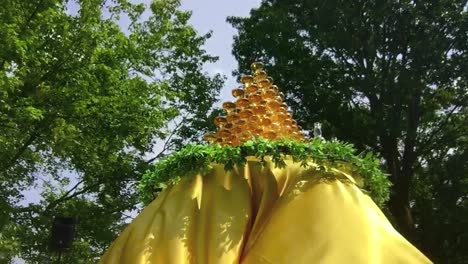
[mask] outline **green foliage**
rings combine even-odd
[[[466,263],[466,252],[468,252],[468,230],[465,228],[468,224],[468,179],[468,137],[465,136],[457,140],[450,140],[446,142],[444,147],[451,151],[449,156],[443,151],[434,154],[425,166],[416,171],[414,181],[413,179],[414,188],[411,190],[414,204],[413,207],[415,220],[418,224],[416,231],[418,235],[418,242],[425,245],[429,256],[433,259],[446,259],[446,263]]]
[[[394,226],[411,241],[418,241],[416,245],[428,255],[447,256],[433,259],[437,263],[456,263],[455,254],[439,252],[458,247],[453,238],[442,243],[444,227],[435,232],[427,225],[420,226],[422,222],[433,222],[432,214],[421,215],[422,210],[417,209],[418,201],[427,201],[429,208],[436,208],[443,197],[435,195],[433,200],[426,200],[411,190],[419,185],[416,180],[423,181],[429,189],[438,189],[441,183],[436,179],[445,175],[439,171],[437,177],[430,175],[434,166],[442,168],[449,158],[456,154],[453,150],[465,146],[453,143],[466,136],[468,95],[468,12],[466,0],[415,1],[319,0],[264,0],[259,8],[252,10],[249,17],[232,17],[227,20],[239,31],[234,40],[233,52],[239,63],[239,73],[247,73],[251,61],[265,61],[267,71],[286,95],[287,102],[293,109],[298,122],[304,128],[311,129],[314,122],[321,121],[325,138],[336,137],[353,144],[360,150],[370,149],[380,154],[393,185],[388,206]],[[447,219],[442,211],[436,211],[440,221],[448,221],[462,230],[461,214]],[[422,229],[433,236],[421,240]],[[464,195],[454,190],[459,199],[466,199]],[[439,244],[438,251],[431,241]]]
[[[222,76],[209,77],[202,71],[204,64],[214,62],[217,58],[206,53],[202,46],[211,35],[199,35],[188,22],[191,13],[178,10],[179,0],[159,0],[147,5],[124,0],[113,1],[95,0],[74,1],[62,0],[2,0],[0,12],[0,163],[0,253],[10,256],[19,255],[30,263],[44,263],[49,255],[46,242],[52,217],[59,214],[71,214],[83,218],[79,223],[89,229],[77,237],[77,250],[71,250],[70,263],[89,263],[93,256],[99,255],[120,229],[124,219],[122,211],[135,209],[138,203],[137,196],[132,187],[148,167],[148,159],[155,159],[191,140],[197,140],[207,126],[207,118],[223,80]],[[35,204],[28,205],[28,198],[23,196],[26,190],[43,189]],[[164,145],[161,153],[148,157],[156,146]]]
[[[265,158],[270,157],[275,166],[281,168],[285,166],[285,156],[291,157],[294,162],[299,163],[304,167],[309,167],[313,163],[317,164],[319,168],[324,165],[338,166],[338,162],[344,162],[354,165],[355,172],[364,179],[364,189],[368,190],[370,195],[381,207],[388,198],[390,184],[387,177],[383,174],[379,167],[379,160],[371,153],[355,155],[355,150],[351,145],[336,141],[325,141],[318,139],[307,142],[301,142],[290,140],[271,141],[260,138],[256,138],[238,146],[222,146],[217,144],[209,145],[189,145],[177,152],[157,162],[152,169],[145,174],[140,182],[139,188],[142,199],[146,203],[150,203],[157,189],[166,186],[168,182],[174,182],[183,177],[187,177],[208,170],[211,163],[223,164],[226,170],[232,170],[234,166],[243,166],[246,162],[246,157],[256,157],[265,165]]]

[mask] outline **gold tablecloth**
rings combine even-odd
[[[209,172],[185,179],[166,189],[150,204],[144,209],[113,243],[99,263],[112,264],[151,264],[155,263],[170,264],[194,263],[198,264],[231,263],[253,264],[268,263],[282,264],[291,263],[350,263],[389,264],[408,263],[415,264],[431,262],[396,231],[373,201],[359,189],[357,179],[344,168],[334,169],[327,167],[327,171],[310,168],[306,169],[291,161],[287,161],[287,167],[282,169],[276,168],[269,162],[265,167],[255,160],[249,160],[245,166],[226,172],[222,165],[215,165]]]

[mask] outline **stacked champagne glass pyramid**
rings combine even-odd
[[[232,90],[232,95],[236,98],[235,102],[224,102],[222,106],[226,113],[226,116],[218,116],[213,120],[218,129],[215,133],[205,135],[204,139],[209,142],[224,145],[231,145],[236,146],[255,137],[261,137],[272,140],[277,139],[288,138],[302,141],[305,137],[297,123],[293,118],[291,112],[284,101],[284,95],[279,90],[277,86],[273,84],[273,79],[269,77],[263,68],[263,63],[256,62],[252,64],[253,75],[245,75],[239,80],[244,84],[240,87]]]

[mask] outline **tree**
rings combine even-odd
[[[250,63],[257,60],[266,62],[268,70],[284,92],[300,124],[309,129],[315,121],[324,122],[324,133],[329,137],[335,136],[353,143],[360,149],[371,149],[379,153],[393,184],[391,198],[388,206],[394,226],[412,241],[419,242],[425,253],[431,256],[427,240],[421,241],[420,220],[426,216],[419,215],[419,204],[425,200],[411,192],[414,181],[427,177],[437,167],[442,168],[448,164],[447,157],[463,152],[460,145],[455,148],[449,143],[461,139],[466,133],[468,94],[467,90],[468,76],[468,18],[466,1],[408,1],[345,1],[339,0],[315,1],[264,0],[259,8],[252,10],[248,18],[232,17],[227,19],[238,31],[232,52],[239,62],[239,72],[245,72]],[[466,155],[460,154],[458,164],[466,164]],[[424,183],[436,188],[438,181],[428,180]],[[466,192],[458,192],[459,199],[466,200]],[[443,173],[439,177],[456,177]],[[432,199],[430,207],[435,207]],[[461,178],[466,181],[466,174]]]
[[[0,250],[6,261],[17,254],[31,263],[48,262],[47,241],[53,215],[79,216],[78,237],[66,263],[91,263],[105,249],[120,230],[126,217],[124,213],[137,208],[138,198],[134,190],[135,183],[153,160],[176,148],[185,141],[198,138],[207,124],[206,120],[223,80],[219,75],[209,77],[201,70],[204,64],[214,62],[217,58],[207,54],[201,47],[211,34],[199,35],[188,23],[191,13],[178,10],[179,0],[156,0],[148,6],[123,0],[108,1],[100,0],[69,1],[65,0],[37,0],[31,1],[7,0],[2,2],[0,15]],[[23,193],[35,186],[42,190],[40,202],[28,205]],[[155,156],[149,156],[158,145],[163,150]],[[118,24],[125,24],[129,27],[123,30]]]
[[[418,242],[424,245],[425,249],[433,259],[446,263],[467,263],[468,241],[468,234],[465,227],[468,223],[468,176],[468,138],[466,134],[460,137],[453,136],[454,129],[449,125],[445,127],[444,132],[439,135],[447,137],[441,146],[429,156],[425,158],[426,165],[418,168],[415,172],[411,192],[414,205],[412,209],[417,226],[416,230]],[[468,131],[467,113],[465,108],[464,120],[457,120],[453,122],[457,125],[463,124],[463,131]]]

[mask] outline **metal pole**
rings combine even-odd
[[[57,264],[61,264],[62,251],[60,250],[58,253],[58,255]]]

